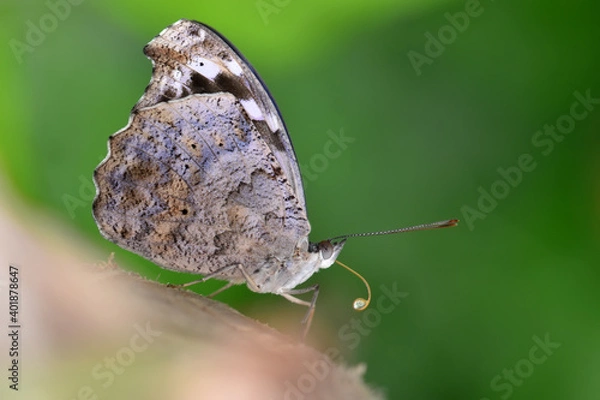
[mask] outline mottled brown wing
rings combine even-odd
[[[308,235],[309,227],[304,210],[298,202],[293,188],[284,175],[279,164],[235,97],[229,93],[190,96],[134,111],[128,127],[109,138],[109,156],[95,170],[97,193],[93,208],[94,216],[101,232],[108,239],[168,269],[207,274],[229,265],[241,264],[250,269],[259,266],[271,257],[290,259],[297,243]],[[221,277],[238,282],[244,280],[234,268]]]
[[[287,132],[268,93],[250,67],[218,34],[199,23],[182,20],[166,29],[144,49],[155,65],[152,80],[132,113],[128,126],[110,138],[108,156],[96,169],[94,177],[97,189],[93,212],[100,231],[108,239],[168,269],[208,274],[230,265],[241,264],[251,271],[273,259],[285,260],[291,258],[298,242],[306,240],[309,230],[299,172]],[[245,281],[237,269],[229,269],[219,277],[236,282]]]
[[[135,109],[151,106],[167,100],[183,98],[191,94],[228,92],[236,96],[254,123],[260,135],[278,160],[284,173],[294,188],[298,200],[305,209],[305,198],[299,168],[294,150],[286,128],[278,109],[267,88],[251,65],[236,48],[217,32],[211,28],[198,22],[182,19],[165,29],[144,48],[144,52],[153,61],[153,71],[150,83]]]

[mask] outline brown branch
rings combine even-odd
[[[16,219],[14,212],[0,206],[0,237],[4,237],[2,262],[5,270],[9,263],[19,267],[21,304],[20,317],[22,339],[21,388],[24,398],[101,399],[141,398],[166,399],[383,399],[382,395],[365,385],[362,378],[365,366],[348,367],[334,363],[325,355],[237,312],[226,305],[190,292],[148,281],[108,263],[93,266],[90,246],[56,221],[29,210],[20,215],[29,215],[28,220]]]

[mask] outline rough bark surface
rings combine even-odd
[[[19,392],[9,391],[4,384],[0,392],[1,398],[78,399],[270,399],[383,399],[382,395],[363,383],[364,365],[349,367],[335,364],[325,355],[237,312],[226,305],[191,292],[156,283],[125,272],[111,261],[94,262],[107,256],[98,254],[80,235],[63,226],[60,222],[17,203],[0,204],[0,261],[5,271],[11,264],[19,268],[21,368]],[[8,349],[7,335],[1,335],[0,346]]]

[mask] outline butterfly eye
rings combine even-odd
[[[334,248],[330,241],[326,240],[319,243],[318,247],[321,254],[321,255],[325,261],[326,260],[332,257],[334,250]]]

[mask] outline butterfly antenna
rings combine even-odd
[[[368,294],[367,299],[361,298],[356,298],[353,303],[353,308],[358,311],[362,311],[366,309],[369,305],[371,300],[371,290],[370,286],[364,277],[346,265],[337,260],[335,262],[355,275],[362,280],[365,285],[367,289]]]
[[[440,221],[432,223],[418,225],[414,226],[395,229],[383,231],[364,233],[357,233],[338,236],[328,240],[332,240],[344,239],[352,237],[358,237],[375,236],[392,234],[408,232],[426,230],[449,227],[453,227],[457,225],[459,221],[458,219],[449,219],[451,220]]]
[[[456,226],[459,222],[458,218],[426,224],[423,224],[410,227],[400,228],[391,230],[375,232],[350,234],[339,236],[329,239],[331,241],[341,239],[346,239],[352,237],[360,237],[384,235],[408,232],[415,231],[426,230]],[[370,286],[364,277],[346,265],[337,260],[335,262],[355,275],[362,280],[366,287],[368,294],[367,299],[361,298],[356,298],[353,303],[353,308],[358,311],[363,311],[369,306],[371,299],[371,290]]]

